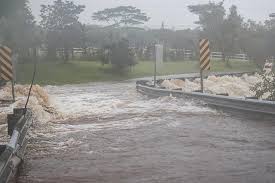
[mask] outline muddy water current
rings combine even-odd
[[[47,123],[37,125],[30,135],[31,139],[28,148],[25,162],[20,171],[18,182],[23,183],[41,182],[46,183],[63,182],[70,183],[74,182],[93,183],[179,183],[183,182],[192,183],[222,183],[247,182],[251,183],[266,182],[275,182],[275,120],[251,119],[248,114],[238,115],[218,111],[192,101],[170,97],[156,98],[149,98],[136,93],[134,82],[126,82],[122,83],[100,83],[80,85],[54,86],[45,87],[50,96],[51,104],[62,114],[62,118],[54,119]]]

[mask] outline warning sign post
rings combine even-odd
[[[211,55],[210,48],[210,44],[208,39],[201,39],[200,42],[200,68],[201,84],[201,89],[202,93],[204,92],[203,75],[203,71],[210,70],[210,53]]]

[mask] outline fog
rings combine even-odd
[[[195,27],[194,20],[196,20],[196,16],[193,15],[188,11],[187,6],[189,5],[201,3],[206,3],[209,1],[207,0],[146,0],[72,0],[77,3],[86,5],[86,10],[81,16],[81,21],[92,24],[98,22],[94,22],[91,18],[91,15],[95,12],[102,9],[106,8],[115,7],[121,5],[131,5],[139,8],[146,12],[152,19],[147,23],[145,25],[152,28],[159,28],[163,20],[167,28],[173,28],[180,29],[192,27]],[[237,5],[242,16],[258,21],[262,21],[266,20],[271,12],[275,12],[275,0],[225,0],[225,7],[228,9],[232,4]],[[47,4],[52,2],[55,0],[30,0],[30,4],[34,14],[39,21],[39,13],[41,4]]]

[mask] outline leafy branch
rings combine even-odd
[[[266,94],[268,100],[275,101],[275,73],[273,72],[269,72],[271,73],[264,73],[260,74],[261,80],[261,81],[257,83],[252,87],[250,88],[251,90],[252,91],[256,93],[255,96],[255,97],[259,98],[263,98]]]

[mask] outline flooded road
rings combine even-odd
[[[83,85],[77,85],[57,87],[50,86],[46,88],[51,95],[51,99],[59,112],[63,114],[64,119],[54,120],[46,124],[38,125],[32,134],[25,163],[20,173],[19,182],[23,183],[40,182],[51,183],[55,182],[116,183],[146,183],[156,182],[160,183],[199,182],[220,183],[247,182],[251,183],[266,182],[275,182],[275,121],[254,120],[222,113],[191,101],[169,97],[154,99],[136,93],[133,81],[123,83],[102,83]]]

